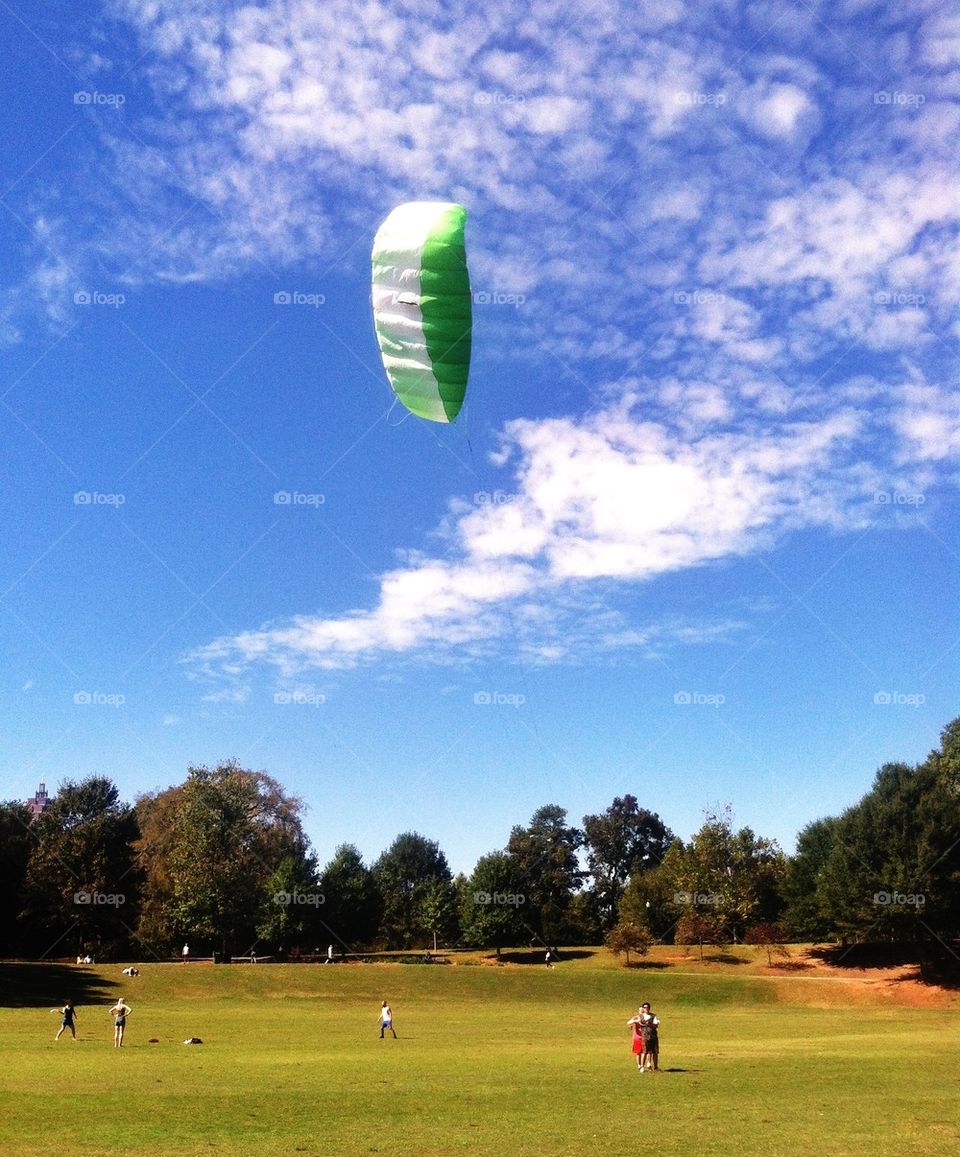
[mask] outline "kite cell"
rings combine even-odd
[[[445,202],[408,202],[392,210],[375,235],[372,257],[372,303],[377,340],[389,381],[399,400],[415,415],[438,422],[453,422],[462,407],[467,383],[471,348],[472,302],[464,239],[467,211],[462,205]]]

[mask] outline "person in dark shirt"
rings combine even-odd
[[[75,1041],[76,1035],[75,1021],[77,1013],[71,1000],[67,1000],[62,1010],[50,1010],[53,1011],[60,1011],[61,1015],[61,1024],[58,1032],[55,1037],[55,1040],[59,1040],[65,1029],[69,1028]]]

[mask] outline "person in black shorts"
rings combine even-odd
[[[59,1040],[65,1029],[69,1028],[75,1041],[76,1033],[75,1022],[77,1013],[71,1000],[67,1000],[62,1010],[50,1010],[53,1011],[60,1011],[61,1015],[61,1024],[58,1032],[55,1037],[55,1040]]]
[[[123,998],[119,998],[116,1005],[110,1011],[115,1018],[114,1025],[115,1029],[114,1038],[114,1047],[122,1047],[126,1018],[133,1010],[124,1002]]]

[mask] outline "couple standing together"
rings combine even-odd
[[[659,1019],[653,1014],[649,1003],[643,1003],[637,1014],[626,1023],[632,1027],[632,1051],[637,1057],[638,1071],[642,1073],[646,1070],[659,1071],[659,1044],[658,1033]]]

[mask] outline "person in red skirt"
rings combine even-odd
[[[640,1073],[644,1072],[645,1053],[643,1036],[641,1032],[641,1025],[645,1010],[641,1007],[636,1015],[627,1021],[627,1025],[632,1028],[632,1052],[637,1058],[637,1066]]]

